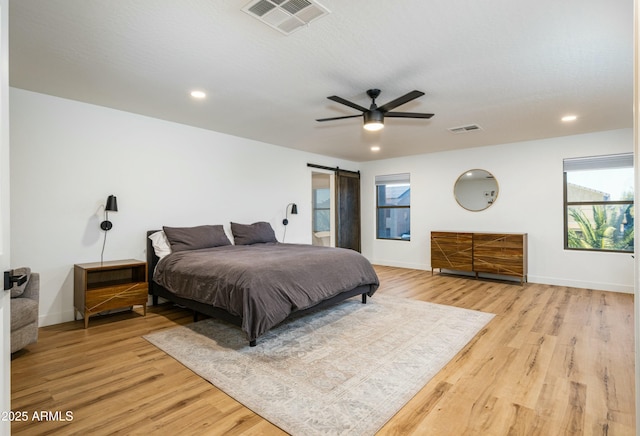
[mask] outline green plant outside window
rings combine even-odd
[[[632,154],[624,154],[564,160],[565,223],[565,249],[600,251],[634,252],[634,222],[635,218],[633,158]]]

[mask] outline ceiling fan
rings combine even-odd
[[[376,98],[380,95],[381,91],[378,89],[369,89],[366,94],[372,99],[372,103],[368,109],[359,105],[337,96],[329,96],[328,99],[349,106],[364,113],[361,115],[355,115],[317,119],[316,121],[320,122],[364,116],[364,128],[371,131],[381,130],[384,126],[384,117],[411,118],[422,118],[427,119],[431,118],[434,114],[407,112],[390,112],[397,107],[424,95],[424,92],[415,90],[408,93],[379,107],[375,103]]]

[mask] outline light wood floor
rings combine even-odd
[[[384,435],[635,435],[634,395],[633,295],[533,284],[524,285],[433,275],[429,272],[376,266],[381,282],[380,293],[495,313],[496,317],[378,433]],[[92,318],[86,331],[81,320],[40,329],[39,342],[12,356],[12,411],[28,411],[29,420],[12,424],[12,434],[214,434],[284,434],[279,430],[141,338],[143,334],[191,322],[191,313],[169,306],[150,307],[145,318],[139,309],[116,315]],[[73,413],[73,421],[32,421],[34,411]]]

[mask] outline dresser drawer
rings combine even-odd
[[[442,268],[463,271],[471,271],[473,268],[473,233],[444,232],[431,232],[431,268]]]
[[[508,234],[478,233],[474,236],[473,252],[474,250],[474,271],[480,272],[522,277],[526,275],[526,235],[522,234]]]

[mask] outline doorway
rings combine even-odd
[[[334,234],[335,224],[334,203],[335,205],[334,186],[334,177],[333,172],[329,173],[313,171],[312,176],[312,245],[321,246],[328,246],[335,247],[335,238]]]

